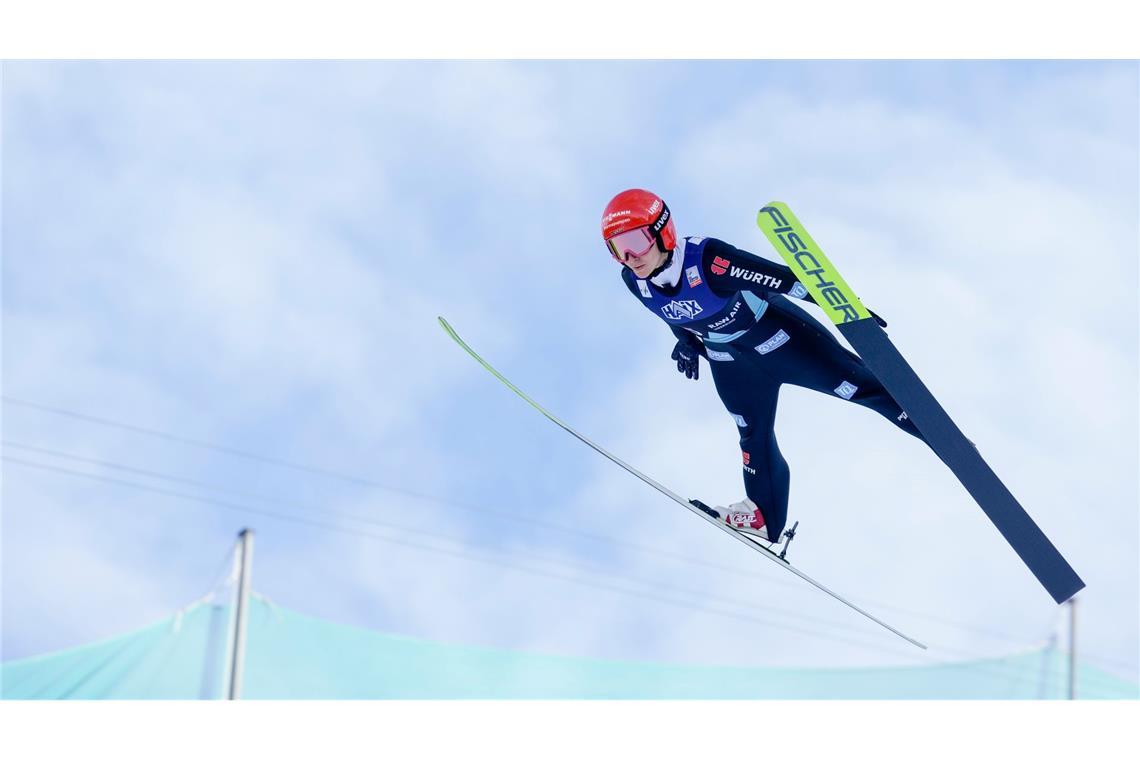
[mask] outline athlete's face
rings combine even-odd
[[[640,279],[644,279],[652,272],[662,265],[666,259],[666,255],[659,247],[655,241],[649,251],[640,257],[628,256],[623,263],[632,270],[635,275]]]
[[[644,279],[652,272],[664,263],[666,256],[660,249],[655,242],[649,252],[643,256],[639,257],[629,257],[625,263],[639,279]]]
[[[638,227],[618,234],[607,240],[607,245],[614,259],[630,268],[638,278],[643,279],[660,266],[666,260],[666,255],[659,247],[654,236],[650,233],[648,227]]]

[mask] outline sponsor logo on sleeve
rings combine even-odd
[[[729,353],[706,348],[707,355],[710,361],[734,361],[733,356]]]
[[[637,284],[642,297],[645,298],[652,298],[649,288],[648,283],[644,280],[638,278]]]
[[[733,266],[730,269],[731,276],[745,281],[752,282],[762,286],[774,289],[778,289],[782,285],[782,280],[766,274],[741,267]]]
[[[715,256],[711,265],[710,268],[713,273],[719,275],[724,275],[728,270],[730,266],[730,262],[728,260],[718,256]]]
[[[698,266],[692,266],[685,270],[687,279],[690,287],[696,287],[702,283]]]
[[[834,391],[836,394],[845,399],[850,400],[857,391],[857,386],[854,385],[844,380]]]
[[[756,347],[756,351],[761,354],[767,354],[786,343],[790,339],[787,333],[781,329],[773,336]]]
[[[678,321],[684,319],[691,319],[703,312],[703,309],[697,301],[693,300],[678,301],[674,300],[660,309],[667,319]]]
[[[901,423],[909,419],[907,412],[903,411],[897,418],[897,421]]]
[[[737,426],[741,428],[747,427],[747,423],[743,416],[730,412],[731,417],[733,418]]]
[[[808,292],[805,286],[801,283],[797,282],[788,294],[793,298],[802,299]]]

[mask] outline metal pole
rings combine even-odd
[[[234,620],[232,661],[231,661],[228,699],[235,700],[240,698],[245,648],[245,641],[251,573],[253,541],[253,530],[246,528],[239,533],[240,549],[240,571]]]
[[[1068,699],[1073,700],[1077,699],[1076,677],[1076,598],[1071,598],[1068,603],[1070,608],[1069,651],[1069,665],[1068,672],[1069,678]]]

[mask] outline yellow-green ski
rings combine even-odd
[[[594,450],[669,498],[777,564],[879,625],[912,644],[926,650],[924,644],[892,627],[824,586],[800,571],[771,550],[708,514],[708,508],[694,500],[687,500],[647,476],[591,441],[557,418],[508,380],[464,342],[444,318],[439,316],[439,323],[446,333],[473,358],[500,381],[548,419]]]

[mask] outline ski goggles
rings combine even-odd
[[[622,263],[626,262],[630,256],[639,258],[649,253],[655,243],[655,239],[651,234],[648,227],[640,227],[635,229],[620,233],[606,241],[613,258]]]

